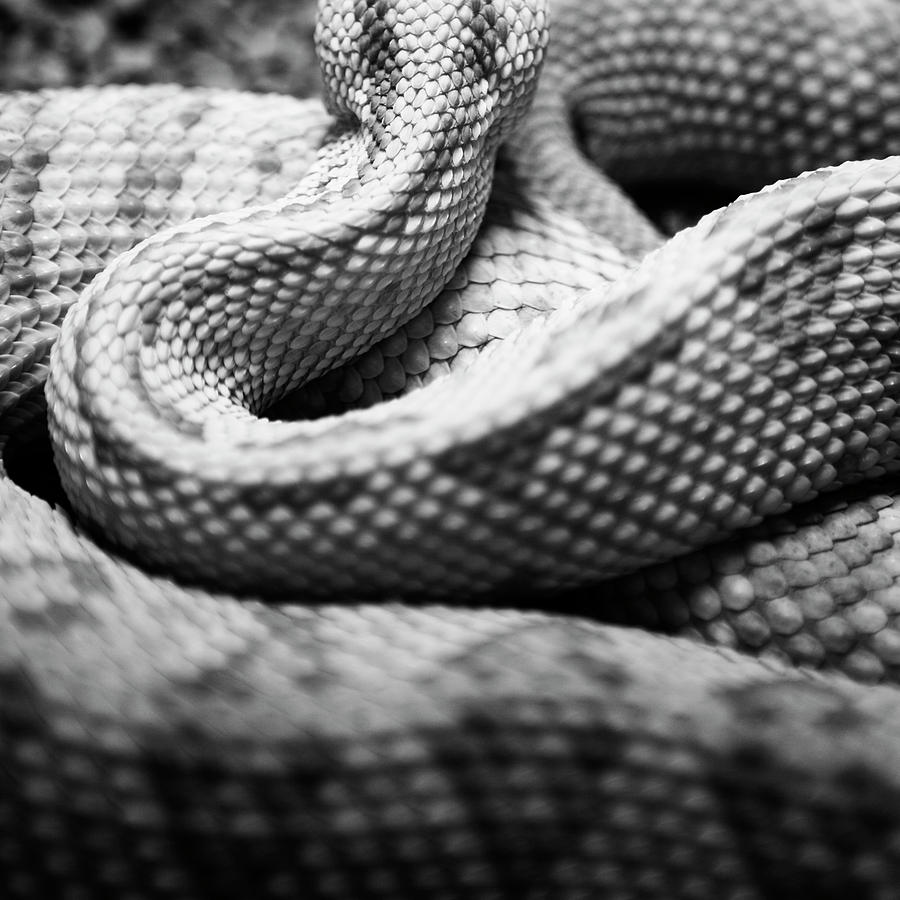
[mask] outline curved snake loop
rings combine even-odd
[[[605,0],[592,23],[576,3],[554,6],[554,42],[537,86],[548,30],[540,0],[320,0],[317,40],[328,104],[165,87],[51,91],[0,99],[0,248],[0,877],[10,897],[649,897],[892,896],[900,870],[900,628],[900,508],[891,492],[898,465],[900,199],[899,16],[884,2]],[[693,178],[712,166],[730,185],[816,169],[742,198],[666,241],[575,148],[579,139],[613,176],[654,181],[662,170]],[[46,378],[49,430],[67,499],[52,506],[7,476],[42,435],[40,390]],[[576,609],[673,633],[666,637],[570,614]],[[278,411],[291,401],[312,418],[286,422]]]

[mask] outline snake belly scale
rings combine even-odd
[[[320,2],[317,38],[328,103],[177,87],[88,88],[1,98],[0,450],[5,468],[42,427],[42,394],[67,503],[51,506],[0,471],[0,877],[8,897],[670,897],[893,896],[900,871],[899,557],[900,516],[892,492],[900,444],[896,274],[900,250],[899,74],[891,61],[900,25],[887,3],[758,3],[751,18],[727,0],[554,6],[554,41],[547,50],[547,10],[539,0]],[[721,171],[818,170],[744,197],[665,243],[607,178],[589,167],[574,145],[571,112],[610,125],[585,131],[582,142],[610,173],[635,178],[659,161],[690,176],[706,154],[727,153]],[[559,612],[522,611],[507,601],[579,586],[591,613],[679,632],[665,637]],[[287,422],[264,413],[289,395],[315,419]],[[720,111],[755,103],[763,136]],[[776,92],[761,88],[765,60],[783,69]],[[682,107],[706,83],[698,113]]]

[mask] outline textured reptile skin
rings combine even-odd
[[[361,132],[333,129],[318,103],[175,88],[90,89],[4,97],[0,111],[3,201],[0,205],[0,451],[10,470],[45,436],[40,390],[62,315],[78,300],[54,356],[49,404],[58,461],[73,503],[47,504],[0,471],[0,876],[6,897],[795,897],[894,897],[900,866],[900,645],[896,499],[900,224],[900,159],[857,162],[783,183],[707,218],[634,267],[632,256],[659,243],[657,233],[575,153],[567,112],[577,112],[592,152],[624,179],[652,179],[667,169],[698,178],[715,150],[715,174],[743,190],[797,168],[900,151],[898,20],[888,4],[673,2],[554,6],[554,38],[532,116],[510,141],[479,231],[501,106],[533,87],[543,12],[516,3],[321,5],[320,46],[333,109],[356,103]],[[347,362],[278,407],[321,416],[308,423],[253,417],[298,381],[284,359],[317,375],[321,356]],[[410,89],[460,97],[458,128],[422,125],[429,97],[396,88],[406,78]],[[378,302],[377,328],[359,324],[347,297],[368,305],[378,291],[407,299],[406,324],[386,334],[400,314]],[[466,50],[421,75],[406,66],[430,58],[432,33],[469,40]],[[356,362],[318,343],[347,326],[373,344]],[[478,62],[499,89],[473,116],[467,85]],[[366,113],[352,40],[382,75],[370,79],[375,113]],[[667,637],[592,621],[574,611],[678,633]],[[263,297],[300,327],[289,334],[258,308]],[[579,593],[536,593],[578,584]]]

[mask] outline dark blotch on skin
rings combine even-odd
[[[616,831],[601,824],[609,799],[606,786],[620,774],[628,780],[627,737],[603,725],[582,726],[567,721],[562,702],[549,703],[537,713],[534,699],[510,698],[505,701],[495,698],[496,708],[486,709],[474,705],[462,711],[452,727],[422,734],[435,768],[449,784],[450,793],[466,813],[478,845],[478,855],[486,861],[497,897],[555,896],[560,886],[555,880],[560,865],[571,871],[574,888],[583,877],[582,891],[590,891],[590,877],[583,875],[596,860],[590,844],[579,839],[580,835]],[[510,779],[511,772],[530,770],[528,763],[534,744],[551,731],[559,749],[550,766],[532,771],[530,779]],[[540,814],[542,809],[566,808],[566,828],[561,828],[553,815]],[[553,776],[562,771],[571,775],[571,787]]]

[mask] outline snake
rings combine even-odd
[[[0,97],[0,882],[8,898],[482,897],[486,898],[894,897],[900,868],[900,578],[898,265],[900,261],[900,18],[888,0],[654,0],[320,0],[315,37],[326,101],[172,85],[63,88]],[[658,194],[669,177],[715,180],[743,196],[664,240],[622,186],[645,184]]]

